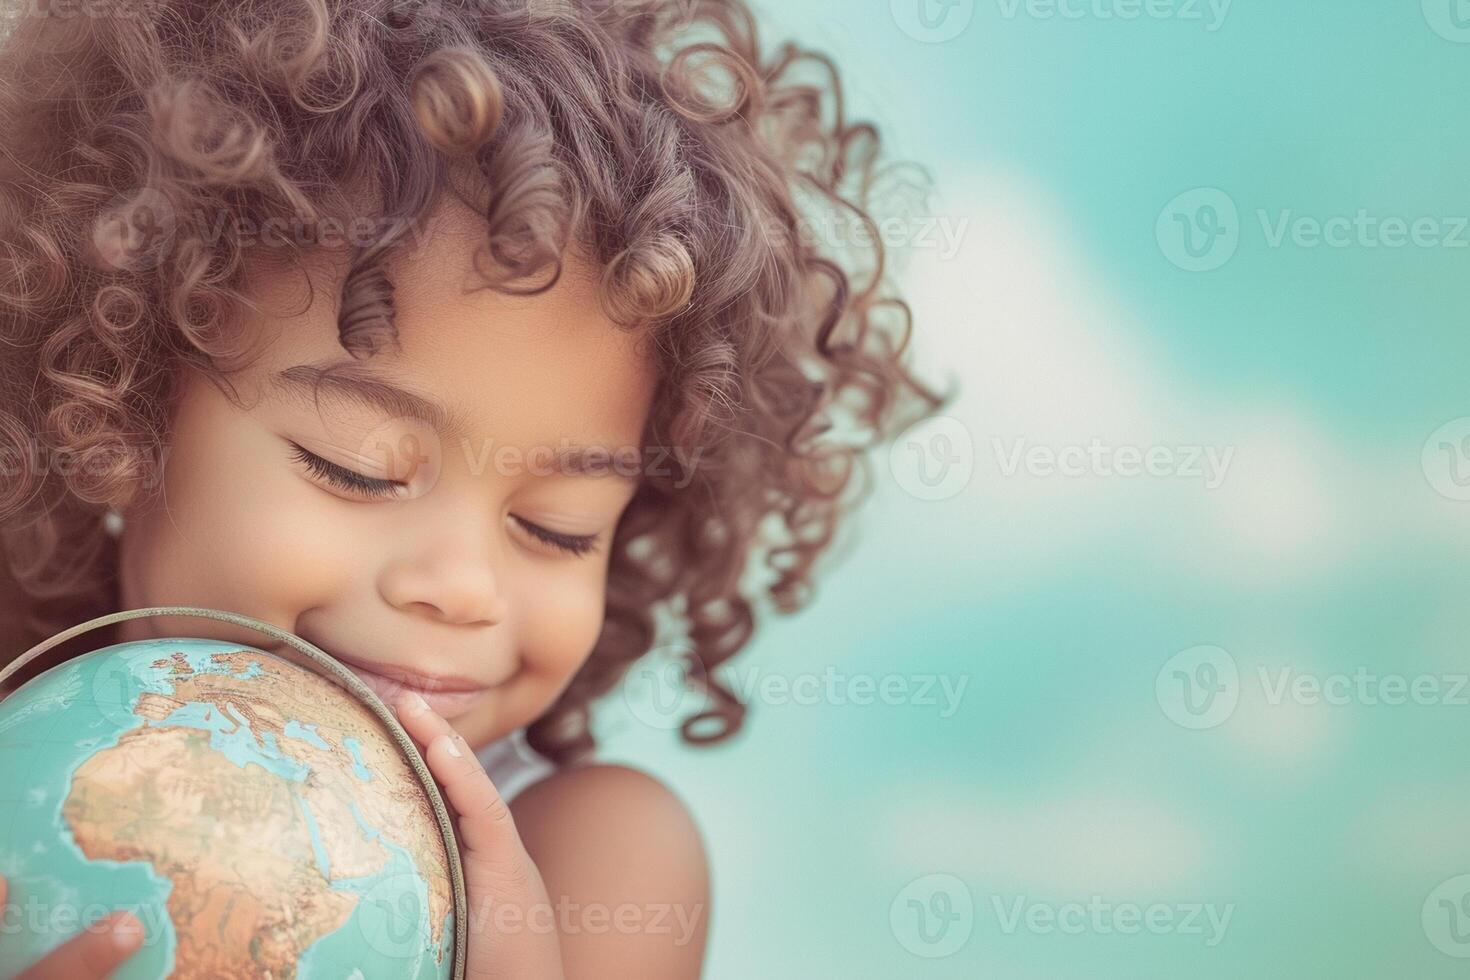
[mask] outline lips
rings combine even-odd
[[[492,686],[467,678],[456,676],[428,674],[407,668],[375,663],[343,654],[315,640],[308,640],[326,652],[361,679],[384,703],[391,706],[400,694],[406,691],[417,693],[435,711],[447,719],[463,713],[475,704]]]

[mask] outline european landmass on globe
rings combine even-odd
[[[10,882],[10,904],[0,937],[0,979],[13,976],[107,909],[129,907],[145,924],[146,945],[114,975],[121,980],[163,977],[256,978],[434,978],[450,976],[453,956],[453,899],[444,840],[423,786],[379,720],[348,692],[314,671],[247,647],[200,639],[167,639],[119,644],[60,663],[0,703],[0,871]]]

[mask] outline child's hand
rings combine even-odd
[[[455,815],[467,898],[468,925],[456,922],[456,928],[467,928],[467,977],[503,980],[564,980],[560,941],[548,895],[540,873],[524,847],[510,812],[476,756],[462,737],[415,693],[407,691],[396,699],[393,706],[404,728],[415,741]],[[509,906],[516,914],[503,920],[516,925],[512,931],[498,932],[494,926],[500,908]]]
[[[95,923],[85,927],[81,933],[60,945],[17,976],[15,980],[103,980],[142,945],[143,932],[141,923],[128,912],[114,912]],[[21,915],[11,915],[7,901],[8,885],[4,878],[0,877],[0,925],[8,926],[2,932],[9,932],[12,921],[20,921]],[[0,960],[5,956],[4,937],[0,935]]]

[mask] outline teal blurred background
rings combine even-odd
[[[828,51],[843,68],[852,113],[880,124],[890,155],[928,166],[938,191],[896,255],[898,280],[914,306],[919,369],[963,386],[947,414],[874,457],[875,492],[804,614],[768,621],[728,677],[755,692],[747,732],[715,750],[680,749],[652,673],[640,671],[602,718],[608,753],[655,770],[692,804],[706,832],[716,876],[709,977],[1280,978],[1460,977],[1470,973],[1469,689],[1463,640],[1470,525],[1470,336],[1467,325],[1470,3],[1208,0],[869,0],[840,4],[789,0],[764,6],[767,44],[789,35]]]

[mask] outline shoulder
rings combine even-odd
[[[542,876],[557,912],[567,976],[694,978],[700,974],[709,914],[709,870],[703,839],[687,806],[659,780],[638,770],[620,765],[592,765],[562,769],[522,791],[510,805],[519,834]]]
[[[635,877],[673,889],[693,890],[707,887],[707,860],[701,835],[689,809],[668,787],[651,775],[626,766],[598,764],[560,770],[524,790],[510,805],[523,840],[537,862],[560,868],[572,862],[608,871],[607,879],[622,878],[622,864],[639,871]]]

